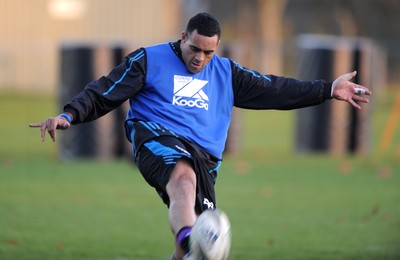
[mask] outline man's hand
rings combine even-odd
[[[46,121],[39,123],[33,123],[29,124],[29,127],[34,128],[40,128],[41,132],[41,137],[42,141],[45,141],[45,137],[46,129],[54,143],[56,140],[56,130],[59,129],[63,130],[67,129],[71,126],[67,119],[63,117],[58,116],[56,117],[51,117],[46,120]]]
[[[367,88],[363,86],[350,82],[349,80],[354,77],[358,73],[355,71],[350,73],[344,74],[339,77],[333,82],[332,87],[332,97],[338,100],[345,101],[349,103],[358,109],[361,109],[361,106],[356,103],[357,102],[369,103],[369,100],[358,95],[361,94],[372,95],[371,91]]]

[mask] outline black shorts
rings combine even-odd
[[[136,121],[127,121],[127,130],[130,136],[133,146],[135,161],[138,168],[145,179],[151,186],[155,188],[159,195],[163,200],[165,204],[169,206],[169,198],[166,191],[166,186],[177,161],[182,160],[187,160],[191,163],[196,175],[197,184],[196,191],[196,202],[195,207],[197,214],[207,209],[216,207],[216,200],[214,187],[218,172],[221,160],[209,154],[196,144],[185,139],[179,136],[162,126],[152,122]]]

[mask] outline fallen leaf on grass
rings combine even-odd
[[[251,168],[250,164],[248,162],[244,161],[238,161],[235,166],[236,166],[235,169],[238,174],[242,176],[246,175],[250,172]]]
[[[343,175],[347,175],[351,173],[352,166],[350,161],[344,161],[340,163],[339,168],[339,173]]]
[[[391,177],[392,173],[392,168],[388,166],[387,166],[380,168],[378,171],[378,178],[381,179],[387,179]]]
[[[380,209],[379,205],[376,205],[372,208],[371,213],[373,215],[377,215],[379,213]]]
[[[64,244],[59,242],[55,244],[55,248],[58,250],[60,250],[64,249]]]
[[[344,223],[347,222],[347,217],[346,217],[342,215],[338,216],[337,216],[335,220],[335,223],[338,224]]]
[[[18,245],[19,243],[19,241],[18,240],[14,238],[11,238],[7,240],[7,244],[14,245]]]

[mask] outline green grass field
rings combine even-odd
[[[371,143],[371,153],[361,156],[296,155],[293,151],[294,122],[295,112],[262,111],[243,111],[242,118],[244,137],[241,141],[241,155],[226,156],[216,187],[219,205],[229,215],[232,225],[233,239],[230,259],[305,259],[347,260],[352,259],[400,259],[400,127],[399,125],[387,152],[379,153],[377,148],[395,96],[390,93],[372,103],[373,109]],[[173,249],[172,236],[167,223],[167,210],[153,190],[149,188],[130,160],[60,162],[57,158],[57,145],[48,140],[42,144],[38,129],[28,129],[27,124],[57,113],[56,102],[53,97],[0,93],[0,260],[27,259],[99,259],[121,260],[130,259],[168,259]]]

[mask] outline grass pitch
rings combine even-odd
[[[372,122],[371,153],[362,157],[350,156],[333,157],[326,155],[297,155],[292,153],[294,112],[258,111],[245,111],[241,114],[245,139],[241,140],[241,155],[226,156],[216,186],[219,206],[227,213],[231,220],[233,232],[231,259],[400,259],[400,137],[397,131],[388,151],[384,154],[377,152],[378,143],[393,99],[389,96],[375,103]],[[172,236],[167,223],[167,210],[156,194],[145,182],[129,159],[106,161],[83,160],[71,163],[59,162],[57,154],[57,146],[48,137],[46,143],[41,143],[38,129],[28,129],[27,124],[57,113],[55,98],[2,93],[0,99],[1,122],[0,139],[0,259],[168,259],[173,249]]]

